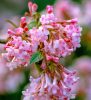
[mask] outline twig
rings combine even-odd
[[[18,27],[15,23],[10,20],[6,19],[5,21],[9,23],[15,27],[16,29]]]

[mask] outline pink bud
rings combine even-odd
[[[21,35],[23,32],[23,28],[20,28],[20,27],[15,30],[16,31],[16,35]]]
[[[26,28],[25,26],[24,31],[28,31],[29,30],[27,26]]]
[[[37,4],[33,4],[32,7],[32,12],[35,12],[36,11],[38,7]]]
[[[15,32],[10,29],[8,29],[8,34],[11,35],[15,34]]]
[[[20,25],[23,29],[25,27],[27,23],[26,22],[26,18],[25,17],[21,17]]]
[[[52,60],[52,57],[46,54],[46,58],[48,61]]]
[[[31,16],[32,14],[32,4],[33,6],[32,2],[28,2],[28,6],[30,14]]]
[[[21,17],[21,23],[25,23],[26,21],[26,17]]]
[[[52,13],[53,11],[53,7],[51,6],[47,6],[46,11],[47,9],[47,13]]]

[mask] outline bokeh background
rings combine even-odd
[[[59,18],[59,20],[67,19],[78,18],[79,22],[79,23],[83,28],[81,39],[81,47],[79,48],[73,53],[69,56],[64,59],[61,59],[61,62],[70,69],[76,69],[80,78],[80,79],[76,87],[73,88],[76,89],[77,95],[75,100],[91,100],[91,0],[31,0],[32,2],[37,3],[38,7],[38,12],[44,12],[46,5],[54,5],[54,10],[55,16]],[[20,68],[13,71],[12,72],[8,70],[5,66],[5,65],[4,61],[0,58],[0,100],[21,100],[22,96],[22,92],[27,84],[29,83],[29,75],[32,74],[33,74],[29,69],[30,65],[28,68]],[[10,24],[5,21],[6,20],[8,19],[13,21],[14,23],[18,24],[19,22],[20,17],[23,16],[26,11],[28,11],[28,9],[27,5],[29,0],[0,0],[0,39],[6,39],[7,37],[7,29],[12,27]],[[0,44],[0,53],[3,52],[3,46],[5,45]]]

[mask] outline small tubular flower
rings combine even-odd
[[[45,100],[53,100],[51,99],[60,100],[68,100],[73,97],[74,93],[74,90],[73,92],[72,88],[76,83],[78,80],[77,76],[76,78],[75,75],[77,73],[69,71],[65,70],[67,71],[63,70],[64,71],[60,70],[63,72],[60,73],[56,72],[53,77],[49,77],[51,76],[51,73],[47,73],[43,74],[39,77],[36,79],[35,80],[32,76],[30,79],[30,83],[31,82],[27,90],[26,88],[26,91],[23,91],[24,99],[22,100],[43,100],[44,96],[45,98]]]

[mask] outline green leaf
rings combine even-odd
[[[31,29],[34,27],[36,27],[37,23],[35,20],[33,20],[28,24],[28,28]]]
[[[30,64],[35,63],[43,59],[43,56],[40,51],[37,51],[37,52],[33,54],[30,60]]]

